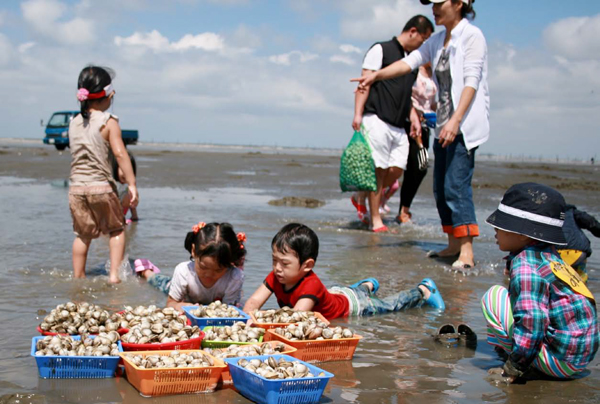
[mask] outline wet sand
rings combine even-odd
[[[588,378],[566,382],[533,381],[523,385],[499,386],[484,379],[488,369],[502,364],[485,340],[485,327],[478,300],[492,284],[504,284],[502,253],[495,246],[492,228],[482,223],[512,183],[528,181],[542,182],[562,190],[568,201],[600,218],[598,167],[593,166],[498,162],[478,160],[474,182],[475,201],[482,234],[475,243],[477,269],[472,277],[448,271],[448,264],[425,258],[426,251],[444,246],[431,189],[433,177],[429,172],[412,206],[414,224],[399,226],[388,220],[398,234],[377,235],[368,233],[356,218],[348,196],[339,192],[338,180],[339,155],[332,151],[162,145],[130,147],[138,162],[138,183],[141,195],[139,213],[141,220],[127,229],[129,257],[147,257],[169,275],[177,264],[188,258],[183,246],[184,236],[193,223],[200,221],[228,221],[248,235],[245,292],[247,298],[270,271],[270,239],[283,224],[297,220],[311,226],[319,235],[321,248],[316,271],[327,286],[350,284],[366,276],[375,276],[381,281],[381,297],[416,285],[424,276],[435,279],[448,305],[444,314],[425,308],[384,315],[335,321],[350,326],[363,336],[353,361],[322,364],[323,368],[334,373],[322,402],[400,403],[404,402],[461,403],[498,402],[525,403],[535,399],[555,403],[600,401],[600,359],[593,360]],[[88,279],[71,279],[71,245],[73,238],[65,182],[69,172],[70,154],[35,144],[0,141],[0,204],[4,209],[0,221],[1,271],[4,285],[0,300],[0,402],[17,402],[16,393],[21,403],[105,402],[126,403],[248,402],[234,390],[227,389],[204,395],[184,395],[150,399],[141,397],[125,378],[98,380],[39,380],[34,359],[29,356],[31,338],[44,313],[69,300],[93,302],[116,310],[126,304],[165,305],[166,296],[131,277],[116,287],[108,286],[103,270],[109,252],[106,238],[93,242],[88,261]],[[450,349],[435,344],[430,336],[442,323],[469,323],[480,338],[477,349]],[[600,293],[600,241],[589,234],[595,253],[588,262],[591,292]],[[307,197],[325,201],[325,205],[314,209],[269,205],[269,201],[288,197]],[[398,210],[398,196],[391,200],[392,213]],[[271,298],[266,307],[277,306]]]

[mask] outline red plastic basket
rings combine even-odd
[[[46,336],[53,336],[58,335],[67,336],[71,336],[80,335],[78,334],[57,333],[42,330],[40,326],[38,324],[37,329],[37,330],[41,335]],[[128,330],[129,329],[121,328],[116,331],[121,335],[125,335],[128,331]],[[97,335],[97,333],[93,334],[89,334],[92,335]]]
[[[125,367],[128,381],[144,396],[159,396],[173,394],[196,393],[213,392],[217,386],[221,373],[226,368],[226,364],[221,360],[213,357],[213,356],[202,351],[198,351],[213,358],[215,365],[208,367],[178,368],[166,368],[144,369],[140,368],[133,364],[126,353],[121,354]],[[168,350],[164,351],[150,351],[138,352],[137,354],[144,356],[153,355],[169,355],[171,351]],[[199,352],[196,350],[181,350],[182,353]]]
[[[304,340],[292,341],[270,330],[266,330],[264,341],[280,341],[298,350],[290,355],[307,362],[322,362],[346,360],[351,360],[353,356],[358,343],[362,337],[356,334],[349,338],[317,340]]]
[[[200,336],[189,340],[164,343],[138,344],[122,342],[123,350],[126,351],[147,351],[170,350],[168,351],[177,350],[189,350],[200,349],[202,341],[205,335],[206,334],[200,330]]]
[[[295,323],[297,322],[289,323],[258,323],[256,318],[252,312],[251,314],[252,326],[254,326],[262,328],[266,330],[274,328],[284,328],[291,324]],[[329,325],[330,323],[322,314],[318,312],[314,312],[316,317],[321,321],[326,324]]]

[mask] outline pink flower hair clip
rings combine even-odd
[[[244,244],[247,240],[246,234],[242,232],[238,232],[240,233],[237,233],[237,240],[238,240],[240,244],[240,248],[244,249],[243,242]]]
[[[77,99],[81,102],[82,102],[88,99],[89,95],[90,94],[88,90],[84,88],[79,88],[77,92]]]
[[[206,224],[205,222],[199,222],[199,223],[193,226],[192,229],[193,233],[196,234],[203,228],[207,225]]]

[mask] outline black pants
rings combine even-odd
[[[418,157],[419,146],[413,138],[409,136],[409,152],[406,171],[405,170],[400,193],[400,204],[399,215],[403,206],[410,207],[419,187],[427,173],[427,169],[423,171],[419,170]],[[429,147],[430,129],[424,125],[422,127],[422,139],[423,145],[427,150]]]

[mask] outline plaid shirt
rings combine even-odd
[[[513,331],[513,351],[509,358],[512,365],[520,371],[525,371],[538,355],[543,343],[556,358],[577,365],[586,365],[594,358],[599,345],[599,332],[595,302],[571,290],[569,286],[554,275],[550,265],[551,261],[561,261],[554,247],[547,244],[540,243],[525,247],[520,253],[510,257],[506,267],[510,269],[510,282],[509,291],[514,320]]]

